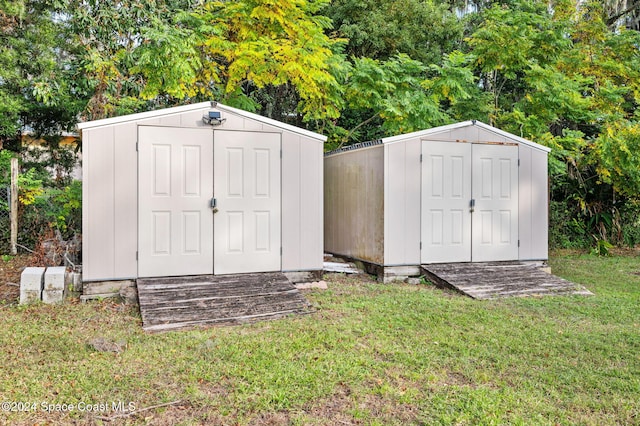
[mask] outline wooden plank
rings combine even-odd
[[[544,272],[536,265],[517,262],[483,262],[475,263],[436,264],[422,266],[425,275],[437,285],[455,290],[476,299],[487,299],[518,296],[571,294],[578,295],[593,295],[587,289],[582,286]]]
[[[173,277],[138,280],[137,286],[144,331],[160,331],[180,329],[219,324],[234,324],[265,319],[273,319],[296,313],[310,313],[309,305],[300,293],[282,273],[262,273],[258,274],[241,274],[218,276]]]
[[[331,272],[351,274],[357,274],[361,272],[355,265],[351,263],[331,262],[324,262],[323,268],[325,272]]]
[[[11,174],[10,193],[10,248],[12,256],[17,254],[18,217],[18,158],[11,158],[10,163]]]

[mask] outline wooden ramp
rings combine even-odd
[[[311,313],[310,305],[283,273],[271,273],[243,274],[234,275],[177,277],[138,279],[137,286],[144,331],[165,331],[211,325],[227,325],[279,318],[292,314]]]
[[[594,295],[581,285],[575,284],[541,270],[537,265],[518,262],[483,262],[481,263],[455,263],[422,265],[422,270],[429,279],[437,285],[453,289],[471,297],[475,299],[487,299],[524,296],[560,295]]]

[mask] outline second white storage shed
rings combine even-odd
[[[322,160],[325,137],[313,132],[220,104],[205,102],[196,104],[82,123],[83,173],[83,281],[125,280],[146,277],[223,274],[278,271],[321,271],[323,266],[323,175]]]
[[[477,121],[468,121],[366,143],[325,154],[324,162],[325,200],[325,251],[365,262],[379,273],[389,268],[400,267],[399,275],[417,275],[421,264],[440,263],[519,260],[546,260],[548,256],[548,188],[547,159],[549,148]]]

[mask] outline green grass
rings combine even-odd
[[[319,311],[312,315],[249,325],[150,335],[142,332],[137,312],[109,302],[56,306],[0,307],[0,401],[36,402],[39,410],[27,413],[0,413],[0,423],[91,423],[116,412],[43,412],[40,403],[95,404],[116,401],[133,402],[138,409],[179,400],[178,404],[145,411],[122,420],[127,423],[186,424],[545,424],[640,424],[640,275],[640,257],[599,257],[563,253],[550,261],[556,274],[584,285],[596,294],[593,298],[573,296],[476,301],[426,285],[384,285],[361,279],[328,276],[330,290],[305,293]],[[127,342],[120,354],[96,352],[87,343],[97,337]]]

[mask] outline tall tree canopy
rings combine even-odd
[[[326,0],[249,0],[227,1],[163,0],[106,2],[98,0],[0,0],[0,138],[6,147],[17,149],[20,134],[25,130],[52,136],[71,127],[78,118],[92,119],[208,99],[217,100],[326,133],[329,137],[328,148],[467,119],[480,119],[554,148],[551,163],[554,198],[575,205],[581,215],[601,217],[622,201],[639,199],[640,175],[636,156],[640,126],[640,33],[638,29],[640,1],[636,0]]]

